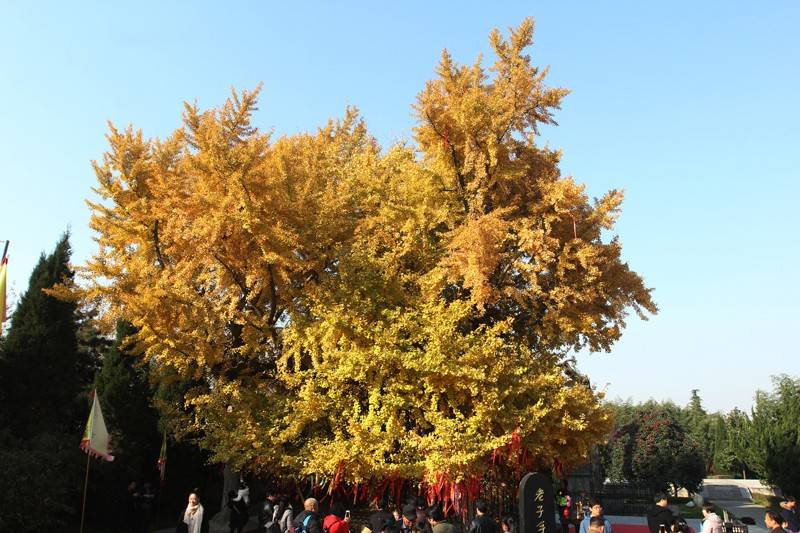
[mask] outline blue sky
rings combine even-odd
[[[471,62],[479,52],[488,53],[487,35],[494,26],[504,29],[531,15],[536,19],[534,63],[551,66],[550,84],[572,89],[557,117],[560,126],[543,131],[546,142],[564,150],[562,170],[587,185],[590,195],[598,196],[611,187],[627,191],[618,229],[627,262],[653,287],[661,312],[646,323],[634,318],[611,354],[579,354],[580,367],[612,397],[688,401],[689,391],[697,387],[708,409],[750,408],[755,389],[769,389],[771,374],[800,374],[799,351],[792,332],[800,331],[798,315],[798,178],[800,174],[800,39],[800,1],[674,1],[666,2],[314,2],[138,2],[134,3],[0,2],[0,196],[3,200],[0,239],[11,239],[9,286],[18,295],[40,253],[51,249],[61,232],[71,226],[75,262],[81,262],[94,251],[84,201],[95,181],[89,162],[103,155],[107,121],[142,128],[146,136],[164,136],[179,125],[183,100],[196,100],[202,108],[221,104],[232,87],[249,88],[265,83],[255,124],[279,134],[313,129],[356,104],[383,146],[410,137],[411,106],[446,46],[460,62]]]

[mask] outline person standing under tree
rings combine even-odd
[[[584,517],[580,524],[579,533],[589,533],[592,518],[599,518],[603,520],[604,526],[604,533],[613,533],[610,521],[604,516],[603,512],[604,510],[601,501],[597,498],[593,498],[589,501],[588,508],[590,512],[589,516]]]
[[[512,515],[505,515],[501,520],[501,525],[502,533],[517,533],[518,529],[516,523],[516,518]]]
[[[204,514],[204,509],[196,492],[192,492],[189,496],[187,506],[183,514],[182,520],[176,531],[188,533],[208,533],[208,521]]]
[[[784,529],[792,533],[800,533],[800,511],[798,511],[796,499],[794,496],[788,496],[785,502],[781,502],[781,509],[780,513],[782,518]]]
[[[259,528],[262,529],[266,527],[267,523],[274,520],[277,498],[276,492],[271,490],[267,494],[265,499],[258,513]]]
[[[242,498],[237,498],[237,491],[233,490],[230,490],[227,495],[227,506],[230,510],[229,523],[230,533],[242,533],[243,529],[247,523],[248,519],[248,509],[246,504]]]
[[[455,527],[445,520],[445,516],[440,506],[436,505],[430,507],[427,512],[429,522],[433,533],[456,533]]]
[[[293,519],[293,508],[289,496],[284,494],[281,497],[278,505],[273,516],[273,521],[277,522],[277,528],[280,533],[287,533],[292,525]]]
[[[309,498],[304,501],[304,511],[299,514],[294,520],[293,524],[295,533],[322,533],[322,526],[318,516],[319,502],[314,498]]]
[[[488,505],[486,501],[481,499],[475,501],[476,512],[476,516],[470,523],[468,533],[496,533],[496,527],[494,522],[488,515]]]
[[[350,517],[346,515],[343,506],[339,503],[334,503],[330,509],[330,513],[323,521],[323,531],[330,533],[349,533],[350,531],[349,527]]]
[[[665,493],[658,493],[654,496],[655,504],[650,510],[647,515],[648,525],[651,533],[658,533],[661,531],[671,532],[675,520],[673,515],[668,506],[668,499]]]
[[[384,529],[386,525],[390,524],[393,520],[392,514],[388,512],[387,508],[388,504],[384,497],[376,502],[376,510],[370,514],[368,521],[372,533],[381,533]]]
[[[561,525],[563,533],[569,533],[570,516],[572,505],[572,499],[568,487],[567,481],[563,480],[556,497],[556,502]]]
[[[131,533],[139,533],[141,524],[140,507],[140,495],[135,481],[131,481],[128,485],[126,491],[124,514],[125,525],[129,528]]]

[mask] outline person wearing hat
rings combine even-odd
[[[410,503],[403,506],[402,511],[402,531],[407,532],[414,530],[417,517],[417,512],[416,505]]]

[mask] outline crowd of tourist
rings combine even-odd
[[[295,509],[290,495],[270,492],[257,508],[258,533],[518,533],[518,525],[515,513],[497,518],[491,515],[486,501],[478,500],[474,503],[474,516],[465,526],[461,516],[450,510],[448,515],[440,505],[426,506],[424,500],[412,497],[402,505],[393,505],[386,501],[375,501],[369,515],[361,514],[357,531],[353,531],[354,527],[350,511],[340,502],[333,503],[325,513],[321,512],[319,500],[307,497],[302,503],[302,509]],[[653,505],[646,515],[649,533],[730,533],[730,528],[726,527],[713,504],[706,502],[702,507],[702,530],[697,532],[671,511],[666,494],[657,494]],[[555,503],[564,533],[570,533],[569,528],[574,526],[574,533],[613,533],[613,524],[606,516],[602,501],[597,498],[581,498],[570,512],[564,512],[564,507],[573,507],[573,502],[559,493]],[[795,497],[787,497],[778,510],[767,510],[763,521],[770,533],[800,533],[800,514]],[[250,517],[249,489],[243,482],[238,489],[229,491],[226,498],[229,515],[230,533],[244,533]],[[208,519],[196,490],[189,495],[188,502],[175,533],[208,533]],[[133,484],[129,488],[137,498],[131,500],[147,508],[152,500],[149,487],[139,492]]]

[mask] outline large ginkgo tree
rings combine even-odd
[[[390,478],[456,484],[476,479],[497,462],[546,467],[579,463],[611,427],[600,396],[570,363],[574,352],[608,350],[620,337],[629,311],[643,317],[657,310],[641,277],[625,264],[613,228],[623,197],[619,190],[590,201],[582,185],[559,173],[559,152],[536,143],[540,125],[550,124],[567,91],[545,85],[546,69],[535,68],[526,52],[532,41],[533,22],[527,19],[505,39],[496,30],[489,38],[496,60],[490,67],[458,65],[445,50],[435,74],[416,99],[414,139],[382,150],[354,109],[316,131],[273,138],[251,125],[259,91],[235,93],[221,108],[204,111],[186,104],[183,125],[165,140],[148,140],[132,128],[109,131],[109,151],[95,165],[98,198],[89,203],[99,248],[83,270],[83,298],[102,300],[108,325],[122,317],[136,328],[132,339],[157,378],[192,383],[173,410],[177,430],[192,432],[216,459],[237,466],[289,476],[322,475],[335,482],[380,483]]]

